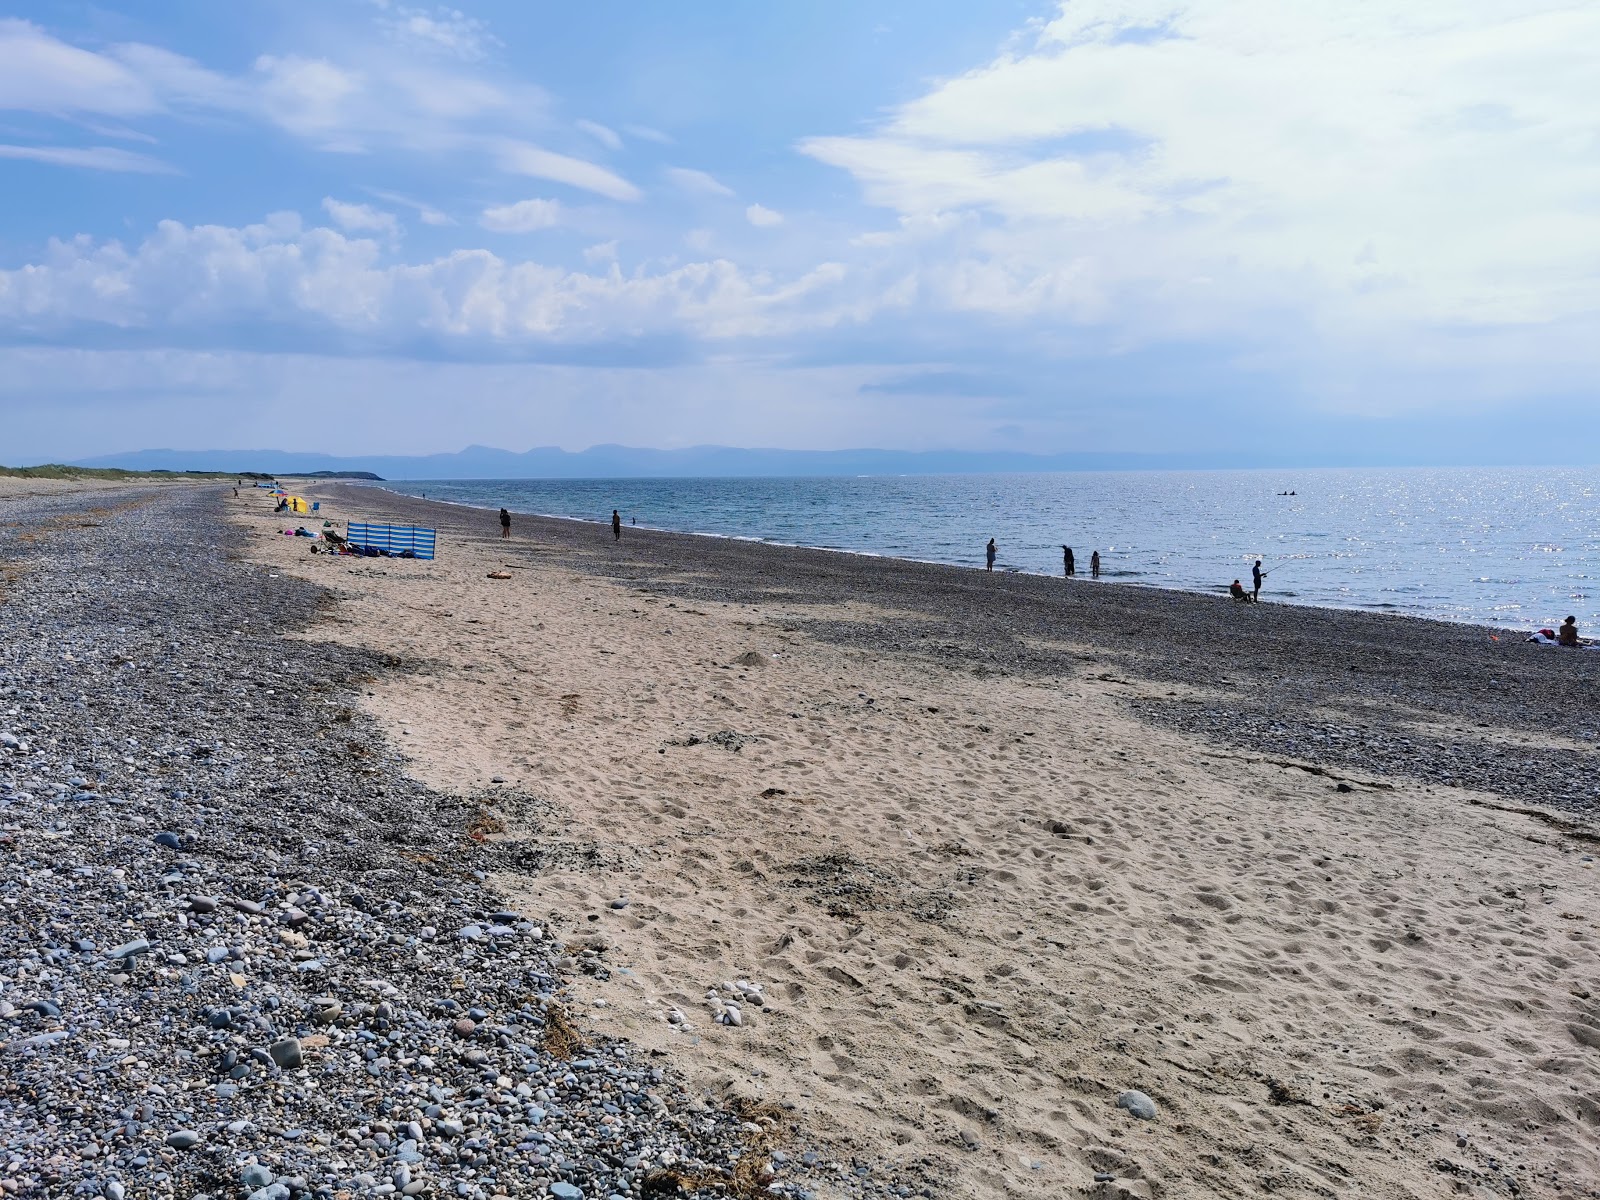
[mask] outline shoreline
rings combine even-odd
[[[333,485],[316,489],[332,517],[413,520],[440,528],[440,558],[424,563],[312,557],[257,510],[236,509],[255,556],[335,588],[341,600],[319,635],[409,657],[417,667],[379,680],[363,703],[430,786],[524,790],[539,798],[553,844],[590,847],[586,860],[496,877],[524,906],[576,931],[580,1022],[665,1054],[710,1102],[741,1095],[786,1105],[841,1159],[881,1152],[890,1170],[954,1196],[1196,1196],[1434,1195],[1444,1161],[1457,1181],[1535,1196],[1579,1195],[1600,1166],[1588,1129],[1600,1076],[1587,1040],[1600,1019],[1581,982],[1596,973],[1594,731],[1579,698],[1600,678],[1583,660],[1479,640],[1458,626],[1307,607],[1261,606],[1153,589],[1063,588],[1056,581],[626,528],[619,546],[603,524],[523,518],[505,542],[485,510]],[[1136,1122],[1114,1103],[1130,1087],[1156,1099],[1158,1120]],[[764,989],[764,1004],[739,1003],[741,979]]]
[[[1170,704],[1159,693],[1141,702],[1142,715],[1261,753],[1299,752],[1326,765],[1343,764],[1447,785],[1471,780],[1482,789],[1600,820],[1600,787],[1583,778],[1572,763],[1501,745],[1557,737],[1574,746],[1600,750],[1600,717],[1594,716],[1593,689],[1600,685],[1600,656],[1506,639],[1493,627],[1385,612],[1292,604],[1239,605],[1225,595],[1018,573],[989,573],[970,567],[694,534],[626,527],[620,555],[599,561],[595,569],[623,580],[654,572],[671,588],[679,577],[714,570],[733,583],[724,593],[762,595],[770,576],[797,572],[831,600],[847,595],[888,608],[922,612],[929,626],[953,635],[955,657],[988,667],[1062,678],[1079,673],[1084,657],[1098,657],[1152,686],[1173,682],[1185,691],[1182,701]],[[324,492],[359,507],[375,492],[404,520],[436,525],[444,535],[473,538],[489,527],[465,518],[488,509],[343,483]],[[576,518],[524,516],[517,532],[587,556],[612,546],[608,525]],[[1404,735],[1406,725],[1431,722],[1448,726],[1453,735],[1435,748]],[[1344,731],[1362,724],[1375,734],[1357,747]],[[1050,648],[1062,637],[1083,642],[1083,652]],[[823,632],[848,639],[851,628]]]
[[[754,535],[730,534],[699,530],[678,530],[657,526],[638,525],[626,527],[637,531],[758,544],[783,549],[805,550],[863,558],[984,572],[978,565],[948,560],[918,558],[884,552],[776,540]],[[1263,601],[1274,606],[1358,613],[1482,630],[1487,634],[1526,637],[1530,630],[1508,625],[1492,625],[1473,620],[1459,620],[1398,611],[1398,605],[1348,605],[1308,603],[1293,599]],[[1105,573],[1101,580],[1091,580],[1086,570],[1074,578],[1073,585],[1083,582],[1205,597],[1227,596],[1227,585],[1218,585],[1214,590],[1134,581],[1121,574]],[[493,513],[498,506],[476,505],[465,501],[425,498],[375,482],[349,481],[343,485],[380,491],[395,497],[471,511]],[[511,510],[514,515],[544,521],[572,522],[601,529],[610,529],[607,521],[564,514]],[[995,573],[1066,582],[1061,574],[1002,567]],[[1294,597],[1294,593],[1278,593],[1282,596]]]

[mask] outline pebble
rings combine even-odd
[[[268,1047],[267,1052],[273,1062],[282,1069],[290,1070],[299,1068],[303,1064],[302,1045],[298,1038],[289,1037],[273,1043]]]
[[[1155,1120],[1158,1112],[1155,1102],[1144,1092],[1137,1090],[1125,1090],[1116,1097],[1116,1106],[1125,1110],[1135,1117],[1142,1120]]]
[[[414,781],[361,706],[361,681],[402,668],[362,649],[296,637],[328,599],[314,584],[227,557],[210,488],[131,489],[94,495],[106,516],[46,533],[82,496],[7,501],[0,555],[29,578],[0,605],[0,712],[29,752],[0,752],[6,869],[0,877],[7,927],[46,934],[0,943],[0,1017],[61,1027],[6,1029],[1,1073],[11,1094],[49,1096],[52,1106],[8,1110],[0,1182],[7,1195],[297,1200],[386,1196],[641,1196],[646,1172],[675,1162],[726,1175],[749,1148],[737,1116],[688,1093],[673,1073],[580,1020],[585,1049],[571,1062],[544,1049],[545,1005],[562,993],[566,947],[489,885],[536,849],[548,866],[584,870],[585,853],[508,838],[477,844],[467,837],[477,806]],[[824,1158],[792,1163],[773,1158],[777,1187],[796,1198],[845,1173]],[[748,1015],[759,1001],[737,986],[723,994]],[[854,1178],[831,1195],[865,1196]],[[587,952],[580,966],[605,969],[601,953]],[[261,732],[269,717],[273,747],[264,753]]]
[[[241,1182],[244,1187],[252,1189],[260,1189],[272,1183],[276,1177],[275,1173],[265,1166],[258,1164],[250,1164],[245,1167],[241,1173]]]
[[[581,1200],[583,1193],[579,1188],[565,1181],[554,1181],[549,1186],[549,1193],[561,1200]]]

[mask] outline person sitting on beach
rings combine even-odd
[[[1576,623],[1574,615],[1568,615],[1558,631],[1558,645],[1575,648],[1580,645]]]
[[[1253,602],[1254,598],[1250,593],[1245,590],[1240,580],[1236,578],[1230,586],[1229,591],[1230,595],[1235,601],[1246,602]]]

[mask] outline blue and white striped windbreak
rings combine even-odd
[[[346,538],[351,545],[362,548],[371,547],[398,556],[409,550],[418,559],[433,559],[435,555],[436,533],[435,529],[404,525],[361,523],[350,521],[348,525]]]

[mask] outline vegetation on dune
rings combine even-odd
[[[275,477],[270,474],[251,472],[195,471],[170,471],[166,470],[136,471],[117,468],[95,468],[79,467],[62,464],[44,464],[31,467],[12,467],[0,466],[0,476],[39,479],[113,479],[172,478],[206,480],[230,478],[236,479],[269,480]]]

